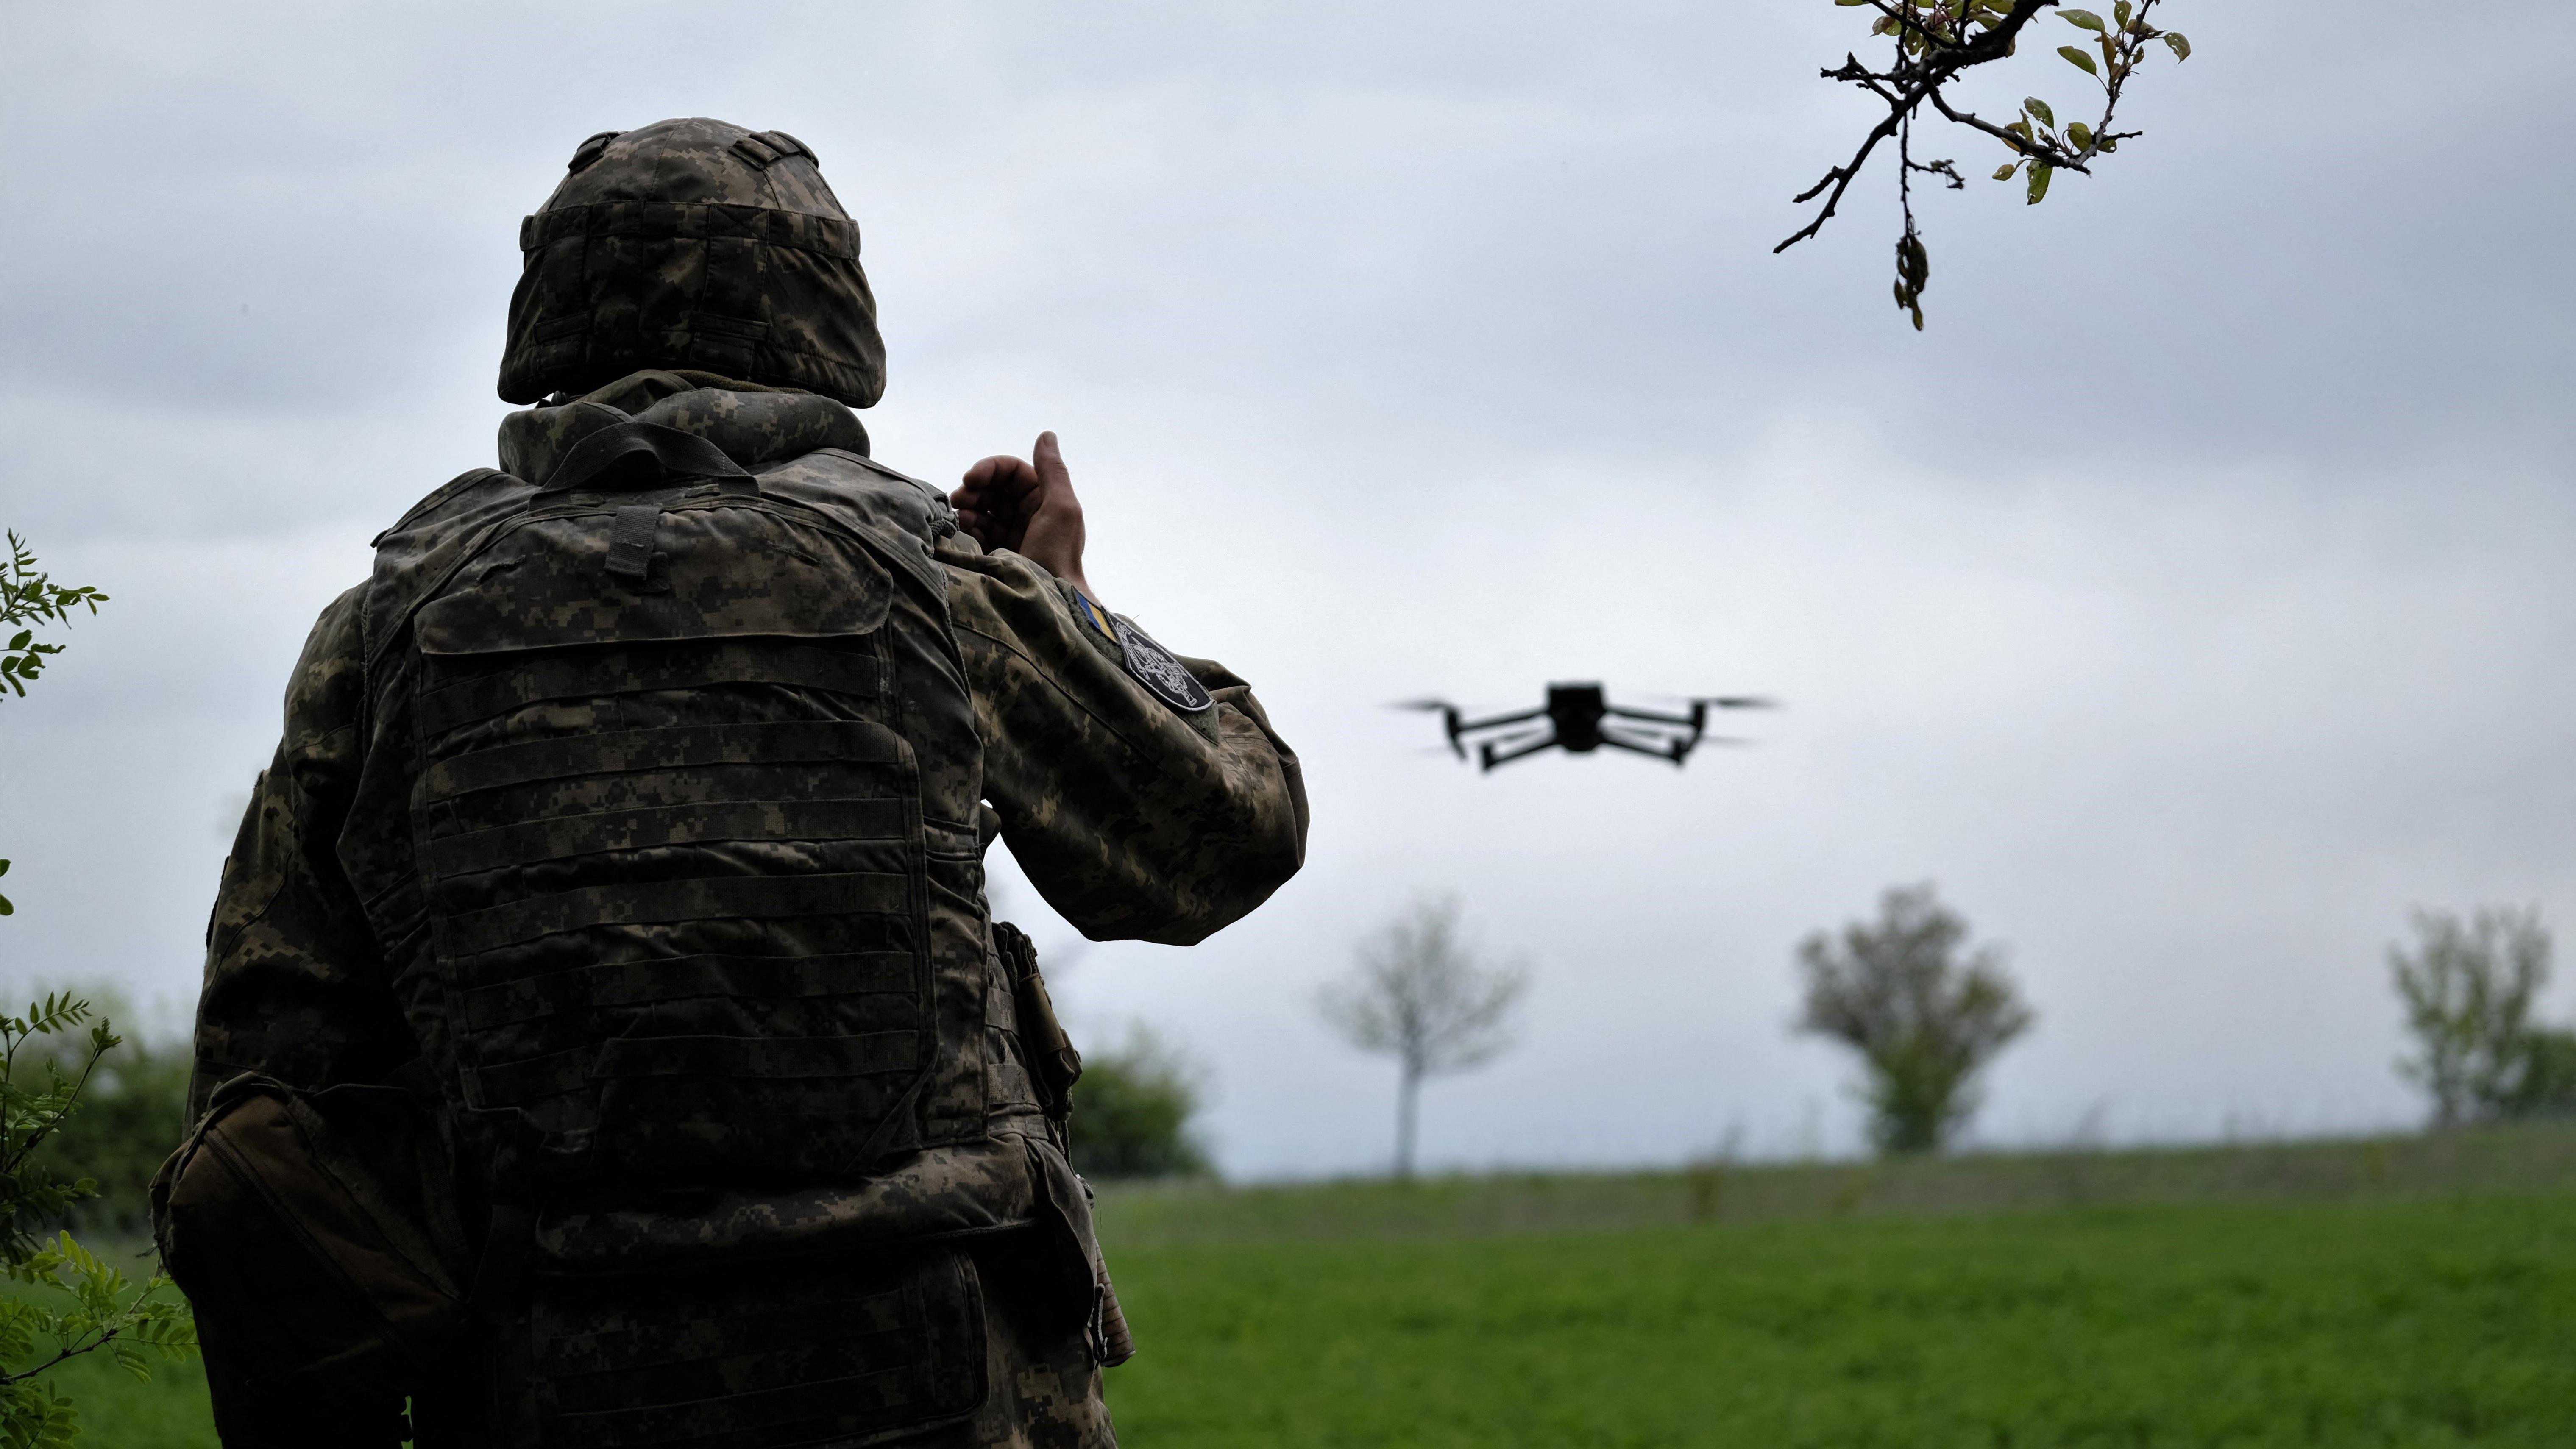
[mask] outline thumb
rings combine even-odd
[[[1052,494],[1059,486],[1070,488],[1070,475],[1061,455],[1056,434],[1051,430],[1041,432],[1033,446],[1032,461],[1042,490]]]

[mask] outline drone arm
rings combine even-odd
[[[1556,745],[1556,737],[1551,733],[1532,742],[1507,749],[1498,749],[1496,745],[1489,742],[1480,746],[1481,769],[1489,771],[1497,766],[1541,752]]]
[[[1650,711],[1614,707],[1609,713],[1627,719],[1640,720],[1687,730],[1686,737],[1668,742],[1661,747],[1646,752],[1662,755],[1678,764],[1701,741],[1705,730],[1709,701],[1693,700],[1688,716],[1667,715]]]
[[[1692,715],[1673,715],[1631,708],[1612,706],[1604,711],[1609,715],[1688,728],[1695,728],[1703,725],[1705,716],[1704,707],[1695,706]]]
[[[1659,747],[1636,743],[1605,732],[1600,736],[1603,744],[1616,748],[1663,759],[1678,766],[1694,742],[1677,739],[1664,746]]]
[[[1480,720],[1462,722],[1455,726],[1456,731],[1471,732],[1522,723],[1546,717],[1548,712],[1544,707],[1527,711]]]

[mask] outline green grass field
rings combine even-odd
[[[1110,1396],[1128,1449],[1210,1446],[1830,1446],[1834,1449],[2163,1449],[2167,1446],[2576,1446],[2576,1126],[2401,1139],[2143,1152],[2002,1155],[1886,1165],[1708,1166],[1692,1172],[1474,1178],[1231,1189],[1205,1184],[1111,1188],[1101,1198],[1103,1232],[1143,1352],[1110,1376]],[[107,1365],[82,1363],[68,1379],[99,1449],[210,1447],[201,1374],[189,1364],[137,1386]]]
[[[1143,1351],[1111,1377],[1111,1401],[1130,1449],[1164,1446],[1881,1446],[2001,1446],[2576,1445],[2576,1194],[2337,1206],[2168,1205],[1932,1219],[1777,1223],[1477,1239],[1188,1245],[1132,1250],[1112,1260]]]

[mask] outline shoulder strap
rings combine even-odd
[[[392,525],[370,540],[370,548],[381,548],[387,539],[408,528],[419,518],[436,510],[458,495],[489,479],[506,476],[496,469],[477,468],[466,471],[433,491],[412,506]]]

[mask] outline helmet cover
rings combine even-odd
[[[811,151],[791,136],[698,118],[665,120],[635,131],[600,133],[579,146],[552,197],[521,225],[523,272],[512,297],[498,392],[509,403],[534,403],[555,392],[586,392],[642,369],[693,369],[771,386],[809,390],[858,408],[873,405],[884,389],[884,359],[872,294],[859,261],[860,233],[823,179]]]

